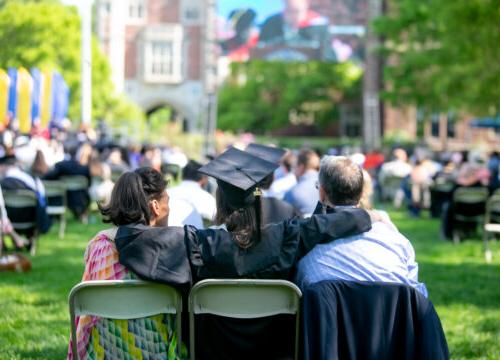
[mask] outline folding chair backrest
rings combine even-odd
[[[82,175],[71,175],[67,176],[63,176],[59,179],[64,183],[66,190],[71,191],[83,190],[87,190],[89,186],[89,182],[88,178]]]
[[[13,190],[3,189],[3,193],[5,204],[6,206],[14,208],[35,207],[37,206],[37,199],[36,195],[34,191],[21,189],[17,190]]]
[[[298,353],[299,311],[301,291],[295,284],[285,280],[239,279],[208,279],[199,282],[192,288],[189,297],[190,337],[190,358],[195,360],[195,322],[194,316],[198,314],[208,314],[243,319],[258,318],[281,314],[296,314],[295,355],[297,359]]]
[[[485,219],[485,223],[500,223],[500,194],[498,195],[494,195],[489,198],[486,207]]]
[[[486,202],[488,198],[488,189],[483,187],[460,187],[455,190],[453,197],[453,201],[458,203],[471,204]]]
[[[443,192],[447,193],[452,191],[455,185],[453,181],[451,180],[446,179],[442,178],[437,178],[434,182],[430,188],[434,191]]]
[[[45,194],[47,198],[56,197],[60,197],[64,199],[66,198],[66,187],[64,182],[59,180],[43,180],[43,184],[45,189]]]
[[[7,189],[3,189],[3,194],[5,206],[10,220],[14,229],[19,230],[28,229],[36,227],[36,209],[38,202],[36,194],[32,190],[22,189],[13,190]],[[14,214],[10,210],[16,210]]]
[[[99,280],[82,282],[73,287],[69,296],[69,303],[73,354],[78,360],[75,316],[90,315],[112,319],[133,319],[147,317],[159,314],[176,314],[176,321],[178,341],[178,346],[181,347],[181,325],[182,297],[176,289],[167,285],[152,283],[139,280]]]

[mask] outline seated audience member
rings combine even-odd
[[[458,186],[473,187],[484,186],[488,186],[490,178],[490,173],[481,156],[475,153],[471,157],[469,153],[469,157],[468,161],[462,163],[457,176],[456,182]],[[464,158],[468,158],[465,155]]]
[[[79,359],[95,358],[96,353],[109,354],[111,358],[130,358],[134,357],[147,358],[176,359],[187,358],[185,347],[182,356],[177,351],[177,345],[178,335],[175,330],[175,315],[165,314],[143,318],[127,320],[116,320],[90,316],[77,317],[77,346]],[[153,227],[166,227],[168,218],[168,196],[166,192],[166,182],[160,173],[150,169],[142,169],[141,173],[131,172],[126,173],[118,179],[111,196],[110,203],[98,205],[106,221],[118,226],[133,223],[140,223]],[[84,256],[85,268],[82,281],[97,280],[113,280],[136,279],[136,275],[119,262],[119,255],[114,242],[117,229],[114,227],[99,233],[89,242]],[[71,338],[68,353],[68,359],[76,358],[72,351]],[[132,348],[119,345],[131,342],[141,345]],[[188,269],[183,275],[185,280],[179,283],[189,282],[190,275]],[[175,252],[177,249],[171,249],[173,255],[185,257],[184,252]],[[138,202],[130,203],[132,198]],[[100,339],[108,339],[105,343]],[[112,329],[121,329],[113,332]]]
[[[91,180],[91,165],[90,167],[92,148],[90,144],[85,143],[78,149],[74,148],[71,152],[71,158],[68,160],[64,160],[55,164],[53,169],[50,170],[44,177],[45,180],[58,180],[64,176],[80,175],[85,176],[88,180],[88,185],[90,188]],[[79,219],[85,216],[90,200],[88,188],[85,190],[67,191],[67,203],[68,207],[72,212],[75,217]]]
[[[8,155],[0,159],[0,171],[1,185],[4,190],[28,190],[35,193],[37,200],[37,205],[33,212],[28,211],[24,208],[12,208],[8,216],[13,222],[29,222],[35,220],[37,225],[35,230],[40,233],[45,233],[50,229],[51,221],[47,213],[47,206],[45,196],[45,189],[43,183],[38,177],[34,177],[24,171],[17,165],[15,156]],[[25,234],[30,238],[34,238],[35,234],[34,229],[28,229]]]
[[[425,285],[418,282],[418,265],[415,261],[415,255],[411,243],[393,227],[383,222],[375,222],[371,230],[362,234],[344,238],[327,244],[316,245],[314,249],[299,262],[297,278],[297,282],[301,288],[305,288],[310,284],[325,280],[375,281],[400,283],[409,285],[414,287],[427,297],[427,291]],[[363,173],[359,167],[346,158],[326,156],[322,159],[319,176],[319,196],[322,203],[334,208],[334,211],[358,208],[363,190]]]
[[[48,171],[48,167],[47,162],[46,162],[44,153],[40,150],[37,150],[36,153],[33,163],[30,168],[30,173],[31,171],[32,176],[42,178]]]
[[[412,168],[408,161],[408,156],[405,150],[400,148],[396,148],[393,152],[393,160],[392,160],[383,164],[382,165],[380,170],[379,179],[382,184],[386,178],[392,176],[396,177],[403,178],[407,176],[411,173]]]
[[[218,178],[216,228],[201,230],[191,226],[179,227],[149,227],[150,213],[160,217],[169,212],[168,197],[156,200],[149,195],[151,191],[144,191],[149,199],[142,199],[144,192],[136,191],[127,191],[122,195],[130,197],[126,202],[134,206],[127,209],[127,221],[119,226],[115,241],[119,254],[120,263],[143,278],[154,281],[183,285],[211,277],[228,278],[250,277],[255,278],[290,278],[296,261],[316,243],[367,230],[371,224],[369,218],[364,210],[357,210],[324,215],[316,215],[309,219],[301,220],[295,219],[262,227],[259,186],[263,178],[273,172],[276,165],[239,150],[232,148],[199,170],[204,173]],[[202,336],[197,344],[197,357],[202,359],[223,358],[276,358],[289,355],[293,348],[289,341],[291,334],[275,331],[284,323],[268,319],[261,321],[249,321],[251,326],[243,326],[241,321],[214,319],[208,316],[196,327]],[[134,178],[147,190],[150,186],[145,182],[143,173],[148,173],[154,170],[145,168],[121,176]],[[114,192],[120,192],[120,180],[115,187]],[[293,325],[287,328],[293,333]],[[279,333],[277,337],[268,335]]]
[[[269,189],[269,195],[281,200],[283,200],[285,193],[295,186],[297,182],[297,179],[293,171],[295,167],[296,159],[295,155],[289,150],[283,157],[280,161],[280,166],[275,172],[275,176],[274,180]]]
[[[487,166],[490,173],[491,174],[489,188],[490,186],[490,192],[493,193],[496,189],[500,188],[500,155],[499,151],[495,151],[490,154],[490,158],[489,158]]]
[[[215,198],[209,193],[202,188],[207,182],[207,177],[197,171],[201,168],[201,164],[191,159],[182,170],[182,180],[180,184],[168,190],[170,200],[176,199],[183,200],[191,204],[204,219],[211,222],[214,218],[216,209]],[[192,223],[184,223],[190,225],[197,225]]]
[[[452,201],[457,187],[485,187],[489,185],[490,173],[483,160],[479,154],[470,154],[464,151],[463,156],[463,161],[457,175],[455,187],[450,194],[449,201],[443,205],[441,228],[441,233],[444,238],[452,239],[454,230],[459,230],[464,233],[475,233],[477,226],[477,221],[458,221],[455,216],[458,214],[468,217],[484,215],[485,211],[486,202],[465,203]]]
[[[319,199],[318,197],[318,193],[315,187],[318,177],[319,162],[320,162],[319,156],[312,150],[302,150],[299,154],[297,160],[297,166],[295,170],[295,174],[297,179],[297,184],[286,193],[284,197],[284,200],[292,205],[305,216],[310,216],[313,212]]]
[[[122,151],[119,147],[115,147],[110,150],[110,151],[107,157],[106,162],[109,166],[111,170],[111,173],[115,173],[119,174],[124,173],[124,172],[129,170],[129,166],[126,162],[123,157]]]
[[[168,221],[168,226],[179,226],[190,225],[200,229],[204,229],[203,219],[200,214],[192,204],[185,200],[180,198],[169,198],[169,206],[172,211],[171,212]]]
[[[107,164],[96,161],[96,168],[99,167],[99,174],[97,174],[93,177],[91,185],[89,189],[89,194],[92,201],[96,201],[100,203],[106,204],[110,202],[112,190],[114,186],[114,184],[111,178],[112,176],[112,172],[110,166]]]

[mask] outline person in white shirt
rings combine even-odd
[[[274,180],[268,192],[269,196],[274,197],[280,200],[283,200],[285,193],[295,186],[297,182],[297,179],[293,171],[296,162],[296,158],[292,152],[288,151],[288,153],[284,155],[280,162],[280,166],[275,172]]]
[[[182,200],[188,203],[200,214],[202,218],[208,221],[212,222],[216,211],[216,202],[213,196],[202,188],[207,181],[207,177],[197,171],[202,166],[197,161],[190,160],[182,170],[182,177],[183,179],[179,185],[168,189],[168,193],[171,200]]]
[[[203,221],[202,217],[192,205],[188,202],[180,198],[169,198],[169,208],[172,210],[168,218],[168,226],[178,226],[191,225],[196,227],[200,229],[204,229]]]

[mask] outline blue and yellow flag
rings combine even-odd
[[[9,68],[8,70],[8,74],[10,81],[8,101],[8,115],[10,119],[11,120],[12,120],[16,118],[17,110],[17,69],[15,68]]]
[[[42,85],[42,74],[39,69],[35,68],[31,68],[31,74],[33,82],[32,94],[31,101],[31,113],[32,125],[40,124],[41,118],[41,103],[42,97],[41,99]]]
[[[18,95],[17,108],[17,116],[19,123],[19,132],[26,134],[31,131],[31,97],[33,85],[31,76],[29,72],[24,68],[19,68],[17,75],[17,91]]]
[[[51,119],[52,111],[52,83],[53,83],[52,79],[53,75],[52,76],[52,71],[46,71],[48,70],[42,72],[42,89],[41,112],[41,127],[44,128],[48,127]]]
[[[6,125],[7,121],[7,114],[8,104],[9,92],[10,80],[8,74],[4,70],[0,69],[0,124]]]
[[[59,124],[63,119],[67,117],[68,110],[69,106],[69,101],[70,95],[69,88],[61,74],[54,72],[52,80],[52,120],[55,124]]]

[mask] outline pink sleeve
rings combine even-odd
[[[103,235],[99,235],[91,241],[88,246],[84,257],[85,259],[85,270],[83,276],[82,281],[95,280],[119,280],[123,278],[127,272],[126,268],[120,264],[117,250],[113,242]]]

